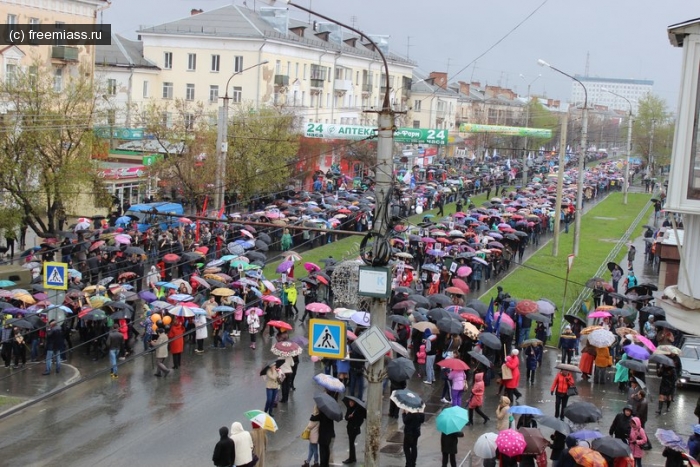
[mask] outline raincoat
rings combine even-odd
[[[518,387],[520,378],[519,361],[519,357],[516,355],[509,355],[505,361],[506,366],[511,369],[512,374],[512,378],[504,380],[503,381],[505,388],[510,389],[514,389]]]
[[[253,461],[253,440],[249,432],[245,431],[240,422],[234,422],[231,427],[230,433],[229,437],[235,442],[235,460],[234,464],[238,466],[242,466]]]
[[[628,360],[628,356],[625,352],[619,361],[616,365],[616,371],[614,379],[615,383],[625,382],[629,381],[629,369],[621,364],[621,361]]]
[[[642,448],[643,445],[647,443],[647,435],[641,425],[640,419],[637,417],[632,417],[630,423],[630,432],[628,440],[631,452],[634,458],[644,458],[645,452]]]
[[[499,405],[496,410],[497,419],[497,423],[496,427],[497,431],[505,430],[509,428],[510,420],[509,421],[510,416],[509,412],[510,406],[510,398],[501,395],[501,397]]]
[[[472,409],[483,406],[483,397],[485,389],[483,378],[484,377],[483,373],[476,373],[474,377],[474,383],[472,387],[471,394],[468,404],[468,409]]]

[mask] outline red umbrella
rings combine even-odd
[[[277,320],[272,320],[268,322],[269,327],[274,327],[279,329],[288,330],[292,330],[292,326],[289,324],[283,321]]]
[[[445,290],[446,293],[458,295],[464,295],[465,293],[460,287],[454,286],[450,286],[452,287],[447,287]]]
[[[463,313],[459,315],[466,321],[476,325],[483,325],[485,324],[483,320],[483,319],[476,315],[474,315],[470,313]]]
[[[163,256],[163,261],[166,263],[176,263],[180,258],[178,255],[171,253]]]
[[[351,340],[356,340],[357,338],[357,337],[352,331],[348,330],[347,329],[346,334],[348,339]]]
[[[520,300],[516,305],[515,310],[518,314],[525,315],[537,312],[539,308],[536,302],[531,300]]]
[[[392,331],[387,329],[388,330],[384,330],[385,335],[389,341],[393,342],[396,341],[396,337]]]
[[[324,277],[320,275],[316,275],[318,276],[314,276],[314,279],[321,283],[325,284],[323,285],[327,285],[329,284],[328,280]]]
[[[101,240],[99,240],[92,243],[93,244],[89,247],[89,251],[93,251],[97,249],[98,249],[105,244],[105,241]]]
[[[276,355],[283,358],[292,357],[300,355],[303,351],[300,345],[294,342],[288,341],[277,342],[271,349],[271,352]]]
[[[467,295],[470,291],[470,289],[466,282],[461,279],[455,278],[453,278],[452,281],[453,286],[457,287],[462,290]]]
[[[511,457],[518,456],[524,452],[527,444],[523,435],[517,431],[512,429],[507,429],[499,432],[496,439],[496,446],[501,454]]]
[[[438,364],[441,368],[445,368],[460,371],[458,370],[464,371],[469,370],[469,366],[461,360],[457,358],[448,358],[440,361]]]

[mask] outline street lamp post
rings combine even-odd
[[[627,154],[625,164],[623,194],[623,203],[625,206],[628,202],[629,170],[631,150],[633,121],[633,113],[632,111],[633,107],[631,101],[625,97],[617,93],[611,91],[602,87],[602,91],[607,92],[617,97],[624,99],[629,105],[627,142]]]
[[[531,85],[533,84],[541,77],[541,73],[527,85],[527,93],[526,116],[526,122],[525,126],[529,128],[530,109],[531,93],[530,95]],[[527,185],[527,164],[528,150],[529,138],[527,135],[525,138],[525,147],[523,157],[523,174],[522,185],[525,186]],[[522,74],[518,75],[524,80],[526,80],[525,76]]]
[[[575,227],[573,243],[573,255],[578,256],[579,251],[581,228],[581,219],[583,212],[583,188],[584,182],[585,160],[587,151],[588,113],[588,109],[587,105],[588,101],[586,88],[580,80],[554,67],[542,59],[538,59],[538,64],[549,68],[575,81],[581,85],[584,91],[584,102],[582,120],[581,140],[582,152],[579,158],[578,165],[577,195],[576,208]]]
[[[373,45],[375,51],[381,56],[385,74],[385,91],[382,107],[378,114],[378,130],[377,163],[375,174],[375,190],[376,206],[372,232],[376,238],[372,252],[373,266],[381,266],[384,249],[388,246],[386,239],[389,203],[392,193],[391,184],[393,173],[393,151],[395,120],[395,113],[391,107],[389,67],[386,58],[375,42],[359,30],[287,0],[289,5],[343,27],[363,37]],[[366,370],[368,385],[366,405],[367,417],[364,467],[379,467],[379,448],[381,440],[382,396],[382,383],[386,376],[383,357],[374,362]],[[373,298],[370,312],[370,324],[383,330],[386,325],[387,298]]]
[[[267,60],[263,61],[232,74],[226,84],[225,95],[221,98],[224,104],[219,108],[217,138],[217,157],[215,185],[215,205],[216,209],[220,209],[225,206],[226,171],[228,142],[229,101],[231,98],[228,93],[230,82],[235,76],[253,68],[267,64]]]

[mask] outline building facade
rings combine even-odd
[[[623,98],[613,95],[612,93],[622,96],[630,101],[633,113],[637,113],[638,102],[653,90],[653,80],[609,78],[594,77],[575,75],[575,78],[581,81],[586,86],[589,107],[593,105],[605,106],[610,109],[617,110],[629,111],[629,106]],[[585,95],[583,88],[576,81],[572,81],[571,104],[583,104]]]

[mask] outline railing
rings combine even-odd
[[[617,256],[624,246],[629,240],[633,232],[644,218],[648,210],[648,206],[646,204],[645,206],[636,217],[624,234],[618,241],[615,246],[610,252],[596,272],[594,277],[601,277],[607,269],[607,263],[613,261]],[[592,295],[592,289],[586,287],[578,296],[569,309],[565,311],[565,314],[570,314],[578,316],[581,309],[581,305]],[[562,320],[562,327],[567,323]]]
[[[470,450],[459,465],[459,467],[472,467],[472,462],[473,458],[472,451]]]

